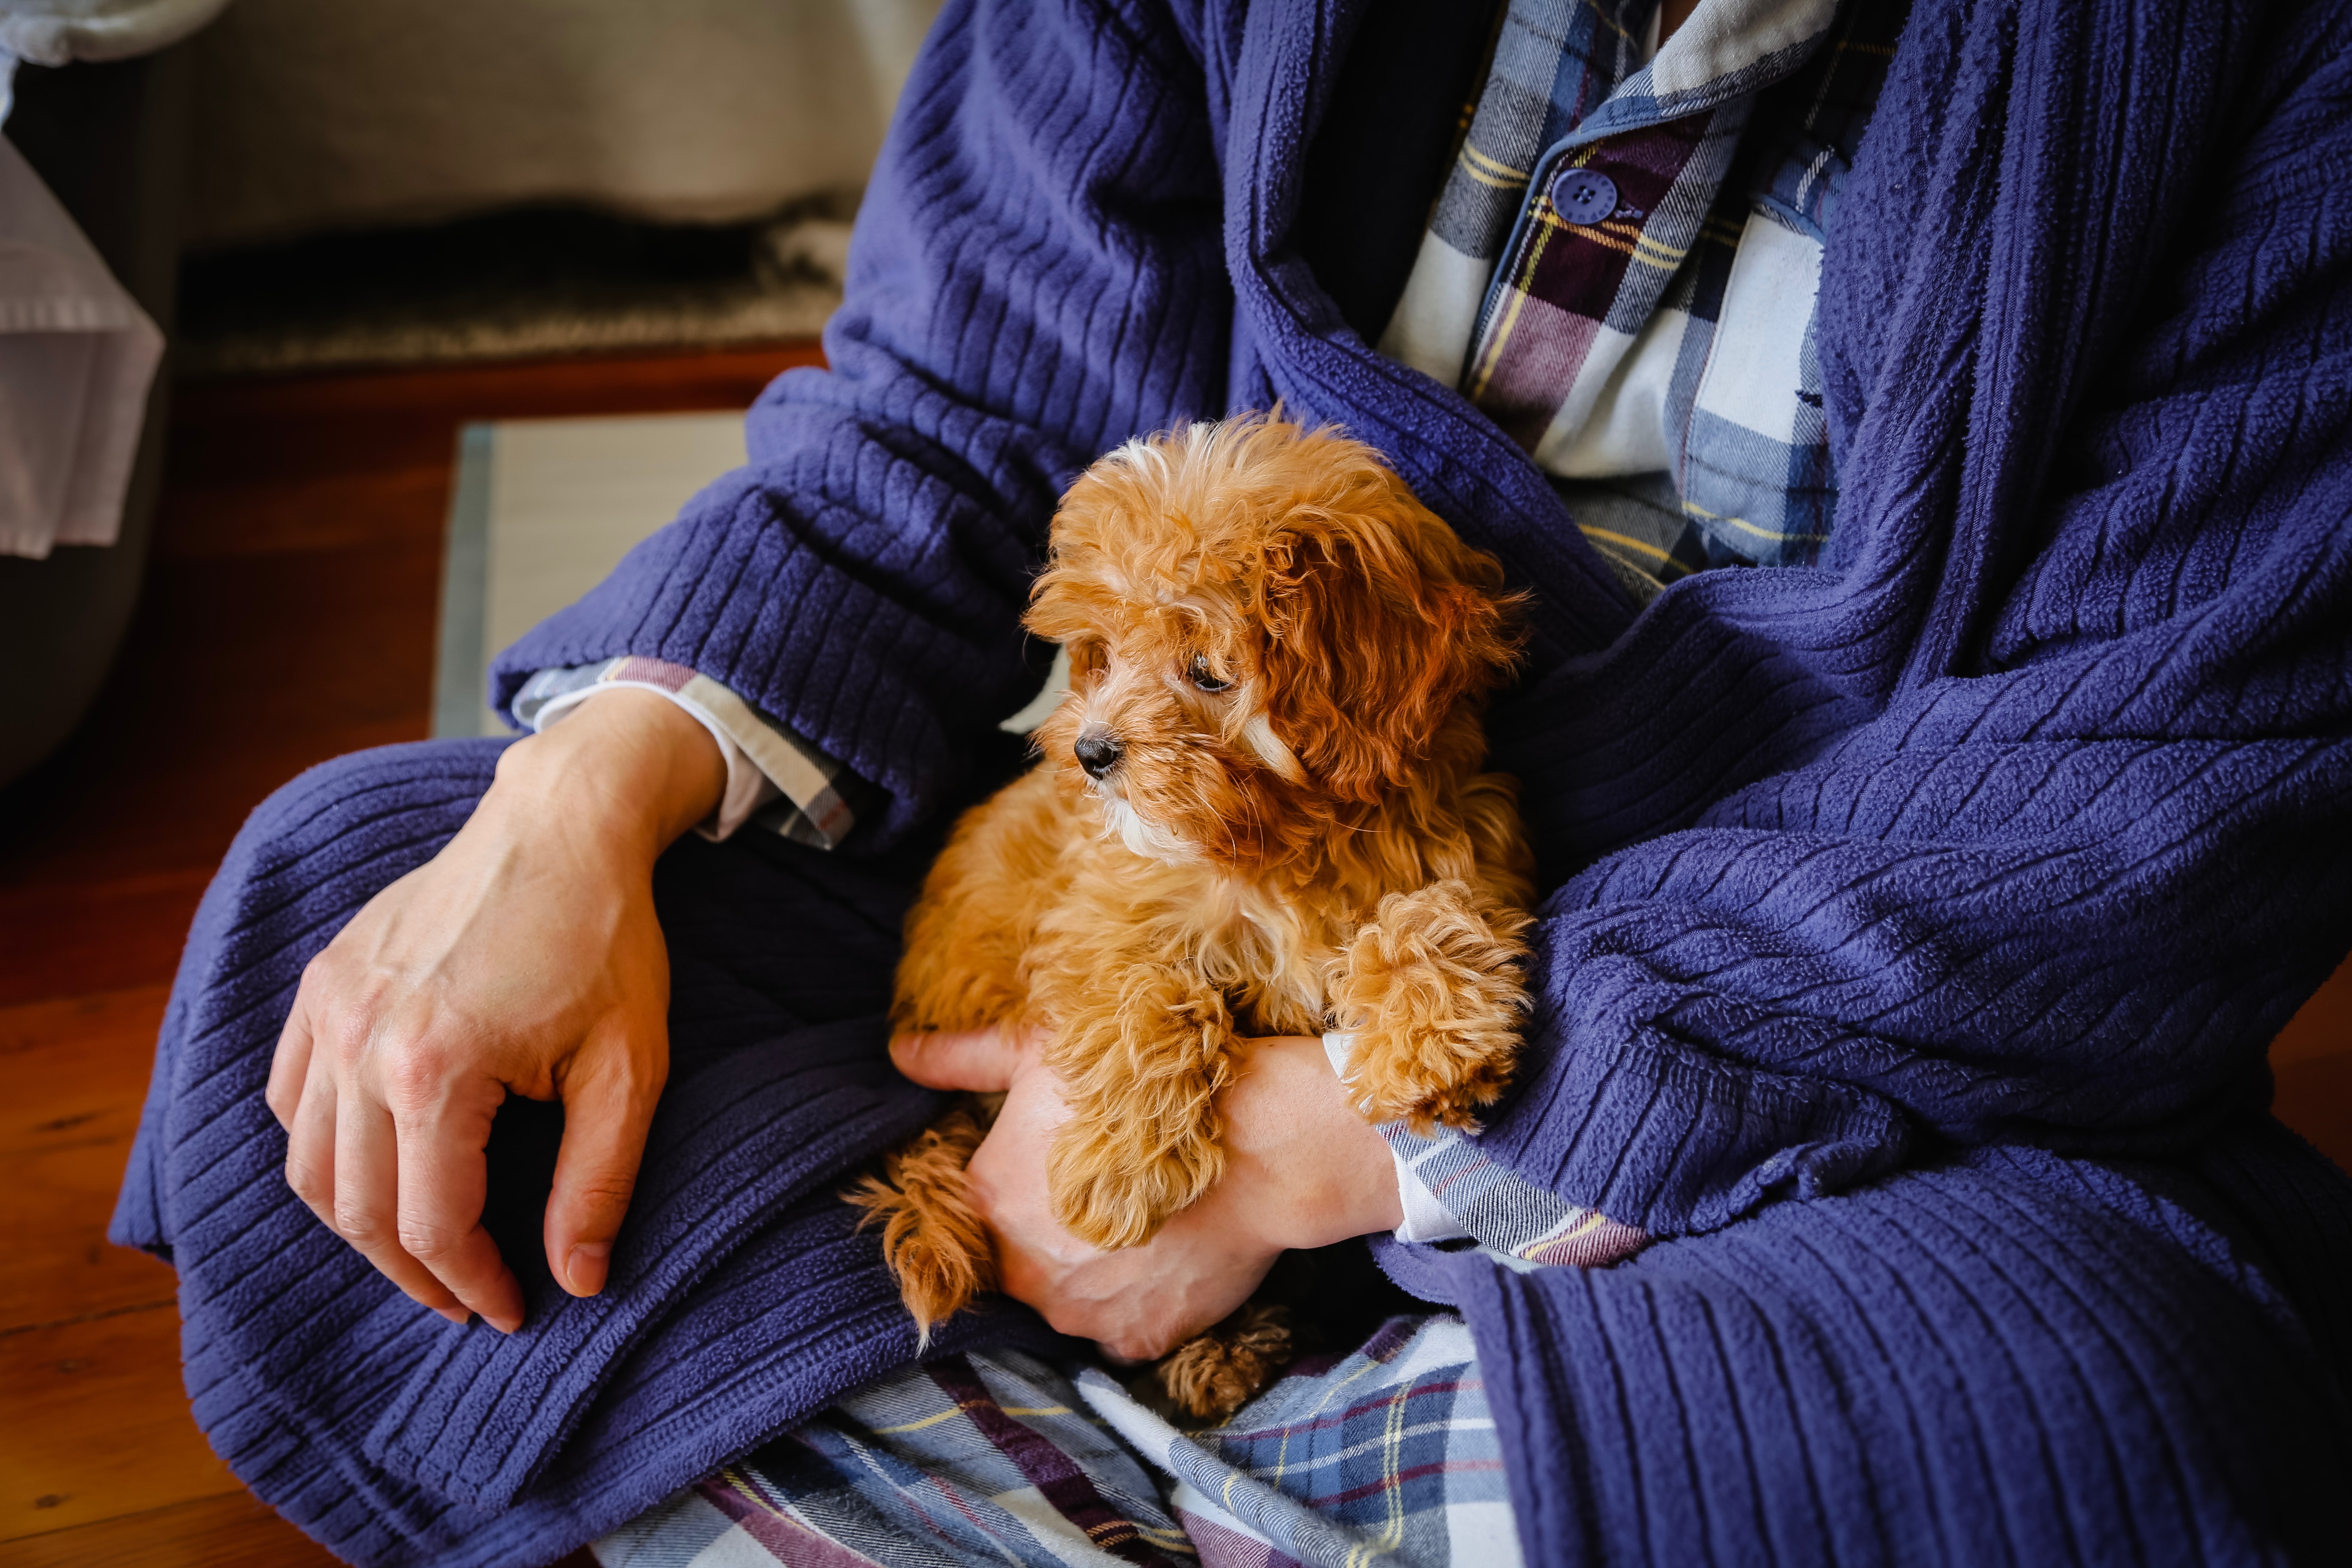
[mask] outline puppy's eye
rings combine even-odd
[[[1190,666],[1189,678],[1196,689],[1205,693],[1223,692],[1231,687],[1232,681],[1220,679],[1211,670],[1204,656],[1195,656]]]

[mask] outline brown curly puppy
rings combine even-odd
[[[1241,1036],[1355,1031],[1349,1092],[1367,1118],[1467,1126],[1508,1082],[1523,1004],[1518,974],[1532,868],[1507,777],[1485,772],[1481,707],[1516,657],[1498,563],[1464,543],[1363,444],[1273,417],[1243,417],[1124,447],[1097,462],[1065,495],[1025,626],[1069,652],[1072,690],[1037,733],[1039,765],[962,819],[910,912],[892,1021],[899,1031],[1037,1026],[1075,1112],[1055,1141],[1048,1176],[1056,1215],[1076,1236],[1108,1249],[1139,1245],[1215,1182],[1223,1167],[1217,1100]],[[878,1222],[906,1302],[924,1332],[994,1283],[985,1229],[963,1200],[962,1170],[984,1130],[979,1116],[959,1111],[899,1152],[854,1196]],[[1168,1359],[1162,1383],[1194,1415],[1229,1412],[1282,1363],[1274,1330],[1252,1317],[1249,1332],[1206,1335]]]

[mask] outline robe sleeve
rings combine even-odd
[[[2163,1156],[2194,1148],[2229,1113],[2267,1103],[2267,1042],[2352,943],[2352,129],[2337,45],[2307,41],[2246,70],[2188,47],[2164,57],[2175,86],[2112,97],[2108,142],[2058,103],[2036,130],[2020,66],[2000,179],[1981,199],[2008,200],[2026,164],[2101,208],[2028,214],[1978,236],[1979,291],[1928,300],[1948,353],[1916,357],[1903,398],[1959,409],[1907,452],[1867,417],[1841,463],[1874,472],[1837,526],[1868,531],[1872,507],[1948,505],[1947,539],[1997,508],[2011,550],[1950,554],[1917,598],[1958,594],[1965,567],[1986,576],[1969,649],[1906,676],[1793,764],[1727,791],[1671,830],[1607,854],[1557,889],[1542,908],[1527,1064],[1481,1146],[1529,1181],[1654,1236],[1717,1228],[1778,1195],[1809,1196],[1864,1182],[1932,1148],[2008,1142],[2073,1153]],[[2219,100],[2228,135],[2168,148],[2144,138]],[[2040,451],[2034,484],[1969,489],[1972,475],[2019,451]],[[2037,427],[2036,390],[2071,375],[2078,391],[2063,420]],[[1849,343],[1899,310],[1831,299]],[[2075,317],[2114,324],[2095,353],[2064,331]],[[1728,605],[1748,586],[1698,581],[1687,596]],[[1706,736],[1656,738],[1706,763]],[[1867,264],[1824,277],[1868,292]],[[1968,201],[1968,189],[1930,179],[1932,200]],[[1881,165],[1881,203],[1906,176]],[[1881,119],[1906,112],[1892,86]]]
[[[1232,307],[1219,234],[1218,181],[1202,65],[1173,19],[1110,0],[1075,0],[1045,8],[963,0],[942,14],[912,73],[867,191],[852,245],[845,302],[825,331],[829,369],[790,372],[764,393],[746,426],[750,464],[704,490],[583,599],[541,624],[494,661],[492,700],[505,710],[535,671],[634,655],[690,668],[734,692],[888,796],[857,845],[879,848],[951,796],[982,740],[1035,691],[1045,659],[1026,645],[1017,622],[1059,490],[1080,466],[1127,436],[1221,412]]]

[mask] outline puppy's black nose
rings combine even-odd
[[[1122,753],[1122,747],[1116,740],[1105,735],[1089,733],[1081,735],[1074,743],[1074,752],[1084,771],[1091,777],[1100,779],[1115,766]]]

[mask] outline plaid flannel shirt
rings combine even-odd
[[[1693,571],[1723,564],[1812,564],[1827,540],[1835,500],[1813,331],[1823,233],[1873,110],[1906,6],[1816,0],[1710,0],[1653,58],[1637,40],[1656,22],[1655,0],[1513,0],[1496,37],[1493,62],[1381,349],[1457,386],[1562,482],[1581,530],[1639,598]]]

